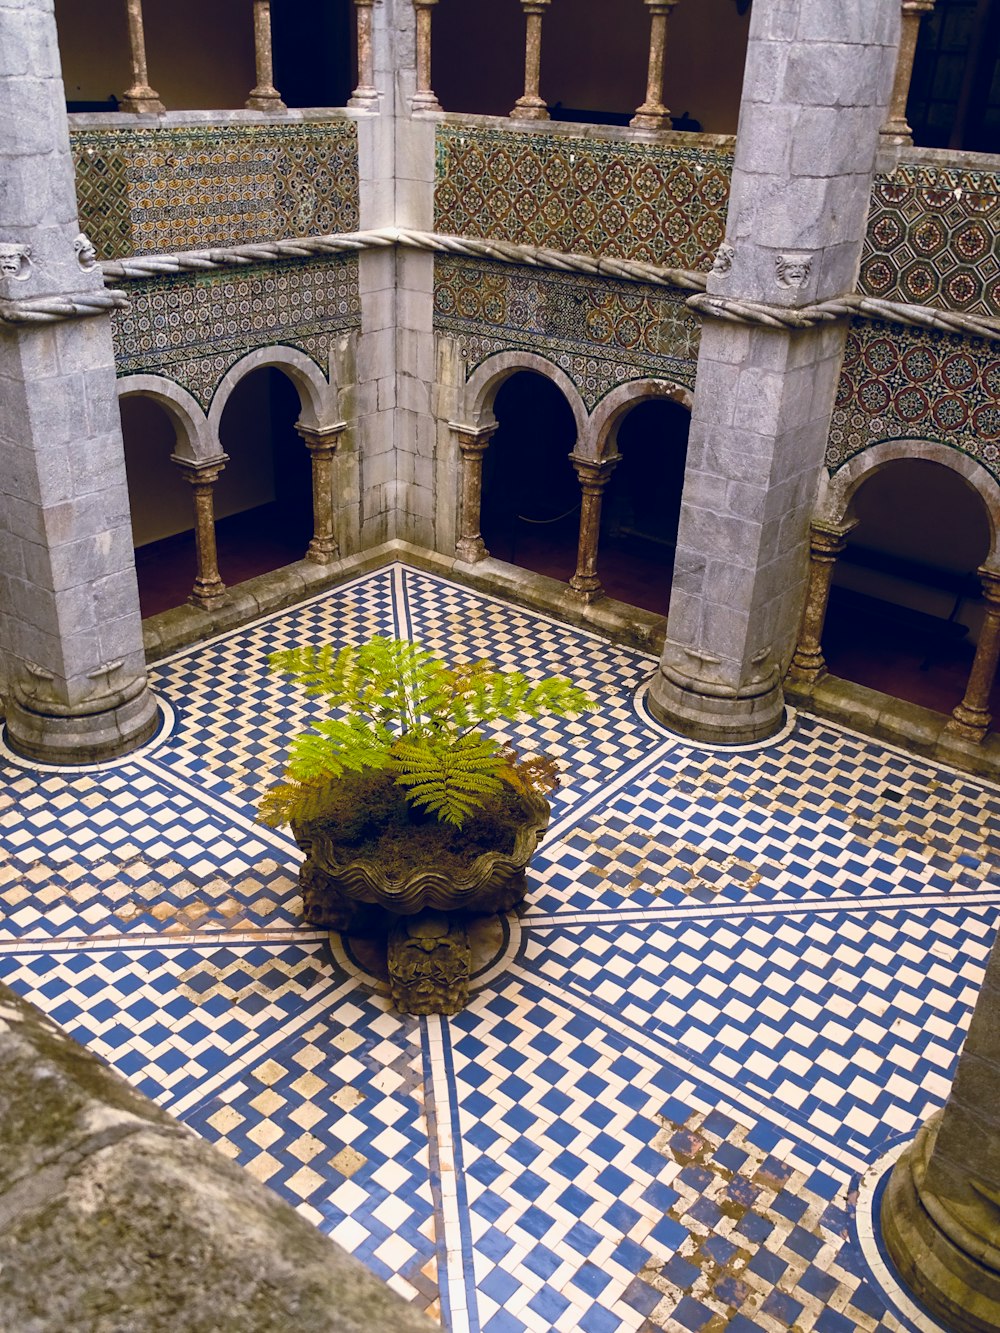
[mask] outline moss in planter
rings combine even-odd
[[[509,854],[514,850],[516,831],[530,813],[515,790],[505,787],[498,797],[489,799],[482,809],[470,815],[461,829],[441,822],[408,804],[402,790],[387,773],[367,771],[345,775],[332,785],[324,816],[308,823],[306,830],[323,830],[336,846],[341,862],[371,858],[387,876],[401,879],[417,868],[431,866],[445,873],[462,874],[476,856],[491,851]]]

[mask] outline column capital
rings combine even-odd
[[[175,454],[170,454],[170,459],[180,470],[185,479],[193,485],[213,485],[230,459],[229,455],[222,453],[211,458],[194,460]]]
[[[310,451],[314,453],[334,453],[339,445],[340,437],[347,428],[347,421],[341,421],[327,426],[312,426],[297,422],[294,428]]]
[[[810,525],[810,549],[813,556],[821,559],[825,557],[834,559],[842,553],[850,534],[858,525],[859,519],[850,519],[840,523],[828,523],[821,520],[814,520]]]
[[[643,2],[650,11],[653,17],[663,15],[668,17],[672,11],[680,2],[680,0],[643,0]]]
[[[485,451],[498,428],[499,423],[493,421],[487,424],[476,426],[467,425],[455,422],[448,422],[449,427],[455,435],[460,448],[464,452]]]
[[[614,469],[621,458],[619,454],[597,459],[590,458],[571,452],[568,456],[576,472],[581,484],[601,489],[606,485]]]
[[[904,15],[909,14],[913,14],[922,15],[926,13],[930,13],[934,8],[936,0],[902,0],[901,8]]]
[[[526,15],[538,15],[543,14],[551,2],[551,0],[520,0],[522,9]]]

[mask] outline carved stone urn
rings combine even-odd
[[[305,857],[298,876],[307,924],[344,934],[387,939],[390,992],[398,1011],[417,1014],[456,1014],[467,1003],[471,953],[464,922],[468,917],[504,913],[521,903],[527,891],[526,868],[548,825],[551,810],[547,801],[532,792],[520,797],[525,814],[515,831],[512,851],[479,851],[462,871],[443,870],[434,864],[417,865],[402,875],[389,874],[375,858],[358,857],[338,840],[336,827],[320,819],[291,824],[294,836]]]

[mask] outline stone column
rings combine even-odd
[[[221,455],[202,463],[195,463],[172,454],[172,461],[180,467],[185,478],[192,486],[194,506],[197,573],[189,601],[207,611],[213,610],[225,601],[226,587],[221,578],[218,567],[214,507],[214,487],[229,456]]]
[[[933,11],[935,0],[902,0],[901,35],[888,120],[880,131],[884,142],[906,145],[912,144],[912,131],[906,119],[906,112],[916,48],[922,16]]]
[[[630,122],[633,127],[658,130],[671,128],[671,116],[662,99],[663,73],[667,19],[679,0],[643,0],[651,14],[651,29],[646,98]]]
[[[455,548],[460,560],[473,563],[489,556],[480,531],[482,491],[482,468],[483,456],[497,428],[495,421],[486,426],[478,428],[449,423],[456,436],[461,454],[461,497],[460,536]]]
[[[146,678],[110,320],[101,312],[91,317],[0,325],[0,662],[6,673],[7,737],[17,752],[50,762],[95,762],[128,752],[154,733],[159,715]],[[103,277],[90,246],[79,244],[79,222],[52,0],[0,0],[0,240],[18,263],[0,265],[0,296],[13,311],[33,298],[95,301],[105,296]]]
[[[881,1205],[882,1233],[891,1257],[906,1282],[947,1329],[962,1333],[972,1330],[1000,1330],[1000,943],[995,942],[946,1107],[928,1120],[894,1168]]]
[[[157,93],[149,86],[142,9],[142,0],[126,0],[132,70],[132,84],[124,94],[119,104],[121,111],[134,113],[163,114],[165,109]]]
[[[985,607],[985,615],[964,697],[954,710],[945,730],[947,734],[978,744],[984,739],[989,729],[992,718],[989,706],[989,700],[1000,659],[1000,573],[980,567]]]
[[[850,532],[857,526],[857,519],[842,526],[834,527],[813,521],[810,532],[810,559],[809,580],[798,643],[789,668],[789,678],[804,683],[813,683],[828,674],[821,645],[833,574],[837,559],[844,549]]]
[[[348,106],[363,109],[377,109],[379,100],[377,88],[375,87],[372,12],[375,0],[354,0],[356,9],[357,31],[357,51],[358,83],[348,102]]]
[[[270,0],[254,0],[254,30],[257,83],[246,103],[247,108],[270,112],[283,112],[286,107],[273,83],[273,67]]]
[[[899,9],[885,0],[831,4],[829,0],[757,0],[753,6],[726,234],[709,278],[707,295],[691,299],[704,318],[666,639],[650,698],[651,711],[668,726],[696,740],[751,744],[781,728],[785,704],[780,683],[795,648],[807,588],[810,525],[829,432],[846,332],[844,324],[797,323],[799,310],[855,290],[879,139],[892,82],[898,38]]]
[[[333,462],[341,435],[346,428],[346,422],[339,422],[331,426],[319,428],[296,425],[297,429],[311,455],[314,528],[313,535],[304,558],[320,565],[330,564],[338,558],[339,552],[334,526]]]
[[[431,68],[431,30],[432,8],[439,0],[414,0],[416,15],[416,88],[411,101],[411,109],[415,111],[436,111],[441,110],[440,104],[432,89]]]
[[[570,587],[589,603],[604,595],[597,571],[601,510],[604,489],[619,459],[618,455],[598,460],[588,459],[570,453],[569,457],[579,478],[581,489],[581,508],[576,571],[569,581]]]
[[[520,0],[526,17],[525,86],[523,95],[518,99],[510,114],[511,118],[529,120],[548,120],[549,116],[546,103],[540,95],[541,28],[543,15],[551,0]]]

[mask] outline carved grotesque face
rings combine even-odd
[[[808,279],[811,268],[811,260],[810,256],[792,255],[779,255],[775,262],[777,278],[780,285],[787,288],[802,288]]]
[[[86,234],[80,233],[74,241],[74,250],[81,268],[87,270],[94,268],[97,262],[96,250]]]
[[[717,275],[725,275],[731,271],[736,252],[733,247],[727,243],[722,243],[716,253],[711,272]]]
[[[0,278],[17,278],[25,276],[30,256],[30,248],[16,243],[0,243]]]

